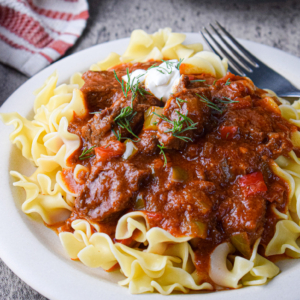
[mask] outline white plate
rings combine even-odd
[[[25,194],[21,189],[12,186],[13,181],[8,172],[13,169],[29,175],[32,168],[21,156],[21,152],[9,143],[9,134],[13,129],[0,124],[1,143],[0,152],[0,189],[1,193],[0,218],[0,256],[9,267],[24,281],[45,296],[53,300],[79,300],[120,299],[125,300],[134,298],[126,288],[118,286],[117,282],[122,276],[117,273],[108,273],[99,269],[89,269],[79,262],[70,260],[64,251],[56,234],[41,223],[33,220],[23,213],[20,207]],[[56,69],[59,73],[59,84],[67,81],[72,73],[79,71],[83,72],[88,69],[90,65],[105,58],[111,51],[123,53],[128,45],[129,39],[127,38],[98,45],[67,57],[50,66],[33,77],[20,87],[1,107],[1,112],[11,112],[16,111],[25,116],[31,116],[34,98],[32,92],[43,84],[46,78]],[[188,299],[241,299],[245,300],[262,299],[299,299],[298,286],[300,271],[300,260],[286,260],[279,263],[282,272],[267,285],[205,294],[172,295],[165,297],[158,294],[135,296],[139,299],[176,299],[184,297]],[[263,61],[285,76],[300,88],[300,79],[299,75],[300,65],[299,59],[274,48],[241,39],[242,44]],[[188,33],[186,43],[204,42],[199,34]]]

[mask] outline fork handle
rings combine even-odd
[[[292,91],[294,92],[279,93],[278,96],[281,97],[300,97],[300,91]]]

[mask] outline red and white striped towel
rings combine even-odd
[[[89,17],[87,0],[0,0],[0,61],[15,68],[30,77],[63,55],[75,42],[81,34]]]

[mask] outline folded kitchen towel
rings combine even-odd
[[[76,41],[85,27],[88,17],[88,5],[87,0],[0,0],[0,61],[15,68],[26,75],[31,76],[41,70],[64,54]]]

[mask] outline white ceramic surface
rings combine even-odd
[[[34,220],[21,212],[21,205],[24,198],[24,191],[20,188],[16,188],[12,186],[13,179],[9,176],[9,170],[16,170],[28,175],[32,172],[33,167],[21,157],[21,152],[14,146],[10,144],[9,137],[12,127],[6,127],[1,122],[0,127],[1,144],[0,151],[0,194],[0,256],[9,267],[24,281],[39,292],[52,300],[80,300],[84,299],[95,300],[101,299],[126,300],[135,298],[142,299],[176,299],[185,297],[187,299],[231,300],[238,299],[248,300],[259,299],[291,299],[299,299],[298,285],[300,273],[300,260],[286,260],[279,263],[282,272],[268,284],[263,286],[249,287],[243,289],[200,294],[178,294],[165,297],[159,294],[131,295],[126,288],[117,285],[117,281],[124,277],[118,273],[108,273],[99,269],[89,269],[79,262],[70,260],[64,251],[55,233],[44,226],[41,221]],[[18,111],[22,116],[31,117],[34,98],[32,92],[43,84],[46,78],[56,69],[59,74],[59,84],[68,81],[71,74],[78,71],[84,72],[92,64],[103,59],[112,51],[119,53],[123,53],[130,39],[122,39],[95,46],[67,57],[53,64],[30,79],[11,95],[1,108],[0,112],[9,112]],[[251,52],[284,76],[300,88],[300,59],[276,49],[249,41],[240,40]],[[186,43],[204,42],[199,34],[188,33]]]

